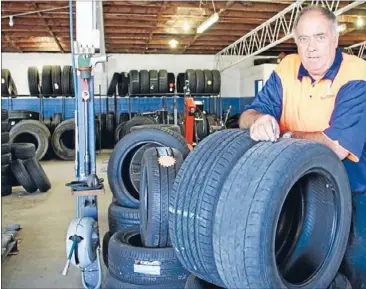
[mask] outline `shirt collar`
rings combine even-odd
[[[339,70],[341,63],[343,59],[342,53],[339,47],[338,49],[337,47],[336,52],[335,59],[329,70],[327,72],[323,77],[322,79],[328,79],[332,81],[333,81],[337,74]],[[314,81],[308,72],[305,68],[302,63],[301,63],[298,74],[298,79],[301,81],[304,76],[308,76],[309,77]]]

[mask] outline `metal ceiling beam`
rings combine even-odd
[[[366,51],[366,41],[356,44],[350,46],[345,48],[345,52],[346,51],[350,54],[354,55],[353,49],[359,47],[358,55],[357,56],[361,58],[362,58],[363,55]]]
[[[300,12],[305,4],[318,5],[324,5],[334,12],[336,16],[340,15],[366,2],[366,1],[355,1],[339,9],[340,0],[314,0],[310,1],[302,0],[297,0],[297,1],[273,17],[232,44],[217,53],[215,57],[215,65],[218,70],[223,71],[239,63],[248,58],[259,54],[293,37],[292,29],[295,21]]]

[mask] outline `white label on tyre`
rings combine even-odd
[[[55,89],[59,89],[59,86],[56,82],[54,85]]]
[[[1,81],[2,83],[3,85],[5,83],[5,79],[3,77]]]
[[[160,268],[161,262],[157,261],[149,262],[151,261],[145,261],[135,260],[134,268],[134,272],[137,273],[147,274],[152,275],[159,275],[160,277]]]

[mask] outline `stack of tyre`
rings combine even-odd
[[[9,141],[9,126],[8,111],[2,108],[1,113],[1,196],[7,196],[12,193],[11,180],[11,173],[10,169],[11,159],[11,155]]]
[[[221,76],[220,71],[216,70],[206,70],[208,69],[203,70],[197,69],[195,70],[191,69],[187,69],[185,73],[179,73],[177,77],[177,93],[183,93],[187,80],[189,83],[189,88],[191,93],[200,93],[211,94],[215,95],[220,93],[221,87]]]
[[[171,243],[168,231],[168,217],[170,190],[180,165],[189,152],[185,139],[179,134],[167,128],[152,127],[134,130],[123,137],[114,148],[108,163],[108,181],[114,197],[108,212],[109,232],[104,236],[103,245],[103,252],[104,260],[108,268],[105,284],[106,288],[183,288],[187,273],[177,258]]]
[[[37,67],[28,67],[28,83],[29,91],[31,96],[38,96],[43,95],[43,97],[55,97],[63,95],[64,96],[75,97],[74,90],[73,71],[72,66],[68,65],[64,65],[62,69],[60,65],[43,65],[42,70],[41,77]]]
[[[183,266],[193,274],[186,288],[215,288],[211,284],[225,288],[349,288],[344,276],[337,274],[346,250],[350,230],[352,205],[349,181],[344,166],[335,153],[325,146],[310,141],[291,139],[281,139],[276,142],[253,142],[247,130],[229,129],[216,132],[205,138],[185,160],[174,183],[170,200],[170,236],[177,255]],[[345,281],[342,287],[334,287],[336,282]]]
[[[34,193],[38,190],[41,192],[47,192],[51,188],[51,184],[46,174],[38,160],[35,158],[36,153],[36,149],[34,144],[30,143],[13,143],[11,147],[12,159],[11,166],[11,170],[13,178],[13,186],[22,186],[26,192],[30,193]]]

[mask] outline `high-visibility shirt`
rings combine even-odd
[[[245,107],[245,110],[254,109],[260,112],[274,116],[280,124],[281,132],[291,131],[312,132],[321,132],[349,152],[348,157],[343,162],[346,168],[350,182],[352,192],[366,192],[366,61],[352,55],[344,54],[338,47],[334,62],[330,68],[321,80],[314,80],[302,64],[299,54],[294,54],[286,56],[273,72],[261,91],[257,95],[251,104]]]

